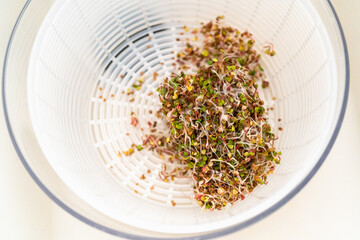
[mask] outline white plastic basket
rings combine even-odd
[[[42,24],[33,46],[28,70],[27,89],[28,106],[36,137],[47,160],[66,186],[90,206],[109,218],[137,228],[156,232],[176,234],[201,234],[219,231],[250,221],[274,208],[291,195],[310,177],[329,146],[344,106],[337,103],[343,100],[345,85],[338,81],[344,70],[336,58],[332,36],[316,9],[327,6],[326,2],[313,5],[312,1],[289,0],[255,1],[202,1],[198,0],[188,1],[133,1],[66,0],[55,2]],[[244,200],[225,210],[202,213],[191,198],[192,191],[190,181],[186,179],[168,183],[163,182],[157,177],[162,161],[150,152],[142,151],[126,158],[119,158],[116,152],[128,149],[132,143],[140,142],[141,133],[130,126],[130,111],[135,112],[140,118],[140,124],[144,125],[154,116],[149,114],[149,110],[155,111],[159,106],[156,95],[147,96],[159,83],[152,80],[152,73],[156,71],[159,75],[158,79],[172,71],[173,58],[183,43],[176,38],[186,38],[187,34],[181,35],[184,25],[192,27],[213,19],[219,15],[224,15],[226,23],[241,30],[250,30],[259,48],[266,42],[273,42],[277,55],[273,58],[262,57],[262,64],[271,83],[263,97],[275,107],[272,116],[275,129],[282,127],[283,131],[278,132],[277,149],[283,152],[283,160],[269,180],[269,184],[258,188]],[[130,97],[123,93],[140,77],[140,72],[144,72],[145,84],[141,91],[136,92],[135,101],[129,104]],[[138,178],[149,169],[152,169],[144,181]],[[172,199],[178,204],[174,207],[170,206]]]

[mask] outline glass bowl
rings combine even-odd
[[[337,16],[330,2],[325,0],[291,1],[174,1],[165,3],[160,1],[57,1],[33,0],[26,3],[13,29],[6,54],[3,75],[3,107],[10,136],[21,161],[34,180],[51,199],[73,216],[94,227],[117,236],[132,239],[174,238],[179,239],[208,239],[224,235],[241,229],[265,217],[284,204],[303,188],[320,167],[333,145],[339,131],[344,115],[348,96],[349,82],[349,64],[345,38]],[[269,92],[263,97],[270,99],[276,95],[272,119],[283,118],[281,124],[274,121],[275,127],[283,127],[277,147],[283,152],[283,160],[269,181],[269,185],[258,189],[247,198],[226,211],[214,214],[201,212],[183,199],[183,206],[176,208],[167,205],[171,199],[182,201],[172,185],[159,185],[165,192],[163,198],[136,196],[129,194],[133,187],[119,187],[125,177],[118,173],[117,178],[109,178],[108,170],[101,166],[99,144],[96,140],[96,130],[102,135],[101,128],[96,129],[92,123],[103,120],[92,117],[92,108],[100,112],[106,107],[94,100],[94,89],[101,85],[106,89],[115,82],[130,84],[131,78],[121,81],[116,78],[124,68],[133,71],[133,79],[140,71],[159,67],[161,57],[167,65],[171,65],[171,52],[181,48],[175,40],[180,34],[183,25],[190,25],[211,19],[217,15],[225,15],[228,23],[242,30],[247,29],[254,34],[256,42],[272,41],[277,51],[276,58],[262,60],[271,83]],[[137,103],[139,108],[147,109],[153,105],[144,98],[143,102]],[[135,176],[139,166],[135,164],[126,174]],[[145,45],[154,44],[156,50],[147,52]],[[111,158],[102,157],[105,166]],[[152,42],[146,41],[144,36],[152,36]],[[135,156],[134,161],[141,159]],[[126,143],[120,141],[119,146]]]

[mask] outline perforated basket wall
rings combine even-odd
[[[273,206],[303,180],[317,161],[324,150],[331,133],[329,119],[333,119],[337,90],[336,70],[332,47],[321,21],[308,1],[285,0],[257,1],[174,0],[170,1],[146,1],[67,0],[56,2],[43,23],[33,48],[28,75],[28,96],[30,113],[37,138],[48,160],[61,179],[79,196],[97,210],[119,221],[147,230],[174,233],[188,233],[213,231],[243,222]],[[182,47],[182,41],[175,40],[190,37],[190,33],[184,32],[183,26],[199,27],[200,23],[214,19],[218,15],[224,15],[227,23],[241,31],[248,30],[253,33],[259,51],[264,42],[272,42],[277,53],[275,57],[263,57],[261,63],[271,84],[262,96],[274,109],[271,115],[275,129],[282,126],[277,143],[278,149],[283,152],[283,160],[269,180],[269,184],[258,188],[243,201],[226,210],[202,213],[193,201],[190,179],[177,179],[168,183],[161,181],[158,176],[163,160],[153,153],[146,151],[137,152],[129,157],[118,158],[118,152],[127,150],[133,143],[141,143],[141,131],[130,125],[130,112],[134,112],[139,118],[141,126],[146,126],[147,121],[154,120],[154,112],[159,108],[159,102],[156,94],[149,96],[163,77],[173,71],[174,56]],[[145,82],[144,87],[133,95],[125,94],[143,71]],[[159,73],[157,81],[153,81],[153,72]],[[139,180],[144,172],[146,180]],[[176,207],[171,206],[172,199],[176,202]]]

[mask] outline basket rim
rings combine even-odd
[[[348,101],[350,80],[350,69],[348,49],[344,32],[337,14],[331,0],[325,0],[329,7],[337,24],[339,33],[344,50],[345,68],[345,85],[341,108],[334,131],[323,153],[313,168],[305,178],[290,192],[274,205],[259,214],[248,220],[225,229],[212,233],[207,233],[192,237],[171,238],[180,240],[185,239],[211,239],[226,235],[245,228],[263,219],[284,205],[298,193],[311,179],[319,169],[325,160],[334,144],[340,130],[344,117]],[[16,140],[13,132],[9,117],[7,108],[6,93],[5,89],[6,85],[6,72],[8,59],[10,55],[11,46],[18,27],[26,11],[32,0],[27,0],[18,17],[12,30],[8,43],[4,59],[2,78],[2,101],[5,121],[11,141],[21,162],[29,174],[35,182],[47,196],[59,206],[71,215],[83,222],[97,229],[116,236],[131,239],[145,240],[156,239],[166,239],[164,238],[159,238],[140,236],[118,231],[112,228],[107,227],[88,218],[79,213],[67,205],[47,188],[44,183],[40,180],[32,169],[22,153]]]

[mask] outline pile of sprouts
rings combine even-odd
[[[260,97],[258,91],[259,86],[265,88],[269,85],[264,76],[262,67],[259,62],[260,56],[253,48],[255,41],[249,32],[240,33],[237,29],[227,26],[222,22],[223,17],[217,17],[215,21],[202,25],[200,32],[203,38],[201,46],[196,47],[187,41],[183,50],[177,54],[177,60],[179,72],[163,79],[158,89],[159,97],[162,106],[158,113],[166,122],[170,132],[167,136],[156,136],[156,134],[144,136],[143,146],[148,149],[157,151],[161,156],[168,155],[170,160],[179,162],[185,166],[183,169],[174,169],[182,176],[190,176],[193,180],[194,198],[203,209],[220,209],[237,201],[242,200],[259,185],[266,184],[268,175],[273,172],[275,165],[280,163],[281,153],[275,150],[274,145],[276,138],[268,121],[267,111],[264,106],[264,102]],[[263,51],[270,56],[275,55],[272,45],[268,44]],[[160,177],[168,182],[166,168]],[[195,71],[184,71],[195,67]]]

